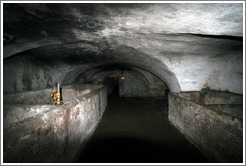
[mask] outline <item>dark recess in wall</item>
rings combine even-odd
[[[105,84],[107,87],[107,94],[111,96],[114,96],[119,97],[119,77],[106,77],[105,80]]]

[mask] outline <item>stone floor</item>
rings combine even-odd
[[[111,96],[108,100],[108,106],[91,140],[82,154],[78,162],[85,163],[205,163],[209,161],[192,145],[187,141],[184,137],[175,127],[171,125],[168,119],[167,105],[165,103],[163,98],[122,98]]]

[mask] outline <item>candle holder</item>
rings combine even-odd
[[[57,98],[57,92],[53,92],[51,95],[51,98],[55,105]]]
[[[56,88],[54,86],[54,91],[51,95],[51,98],[54,103],[54,105],[59,106],[57,105],[62,105],[63,103],[61,100],[61,96],[59,84],[58,82],[58,87],[56,92]]]
[[[63,104],[61,100],[61,95],[58,91],[56,94],[57,98],[55,102],[55,104],[56,106],[61,105]]]

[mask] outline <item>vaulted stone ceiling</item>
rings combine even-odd
[[[92,71],[104,70],[104,68],[128,68],[133,70],[137,68],[148,71],[164,81],[172,92],[189,91],[198,91],[204,88],[226,91],[243,94],[243,3],[160,3],[154,4],[146,3],[132,4],[128,3],[122,4],[117,3],[107,4],[97,3],[93,4],[75,3],[3,3],[3,29],[4,87],[5,93],[17,92],[51,87],[58,81],[67,84],[72,83],[68,80],[76,80],[76,77],[86,75]]]

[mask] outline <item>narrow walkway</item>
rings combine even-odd
[[[164,99],[151,98],[124,98],[112,97],[108,99],[108,106],[91,140],[82,155],[79,162],[86,163],[188,163],[197,163],[201,162],[203,163],[208,162],[194,146],[190,144],[178,130],[173,126],[172,126],[168,120],[168,114]]]

